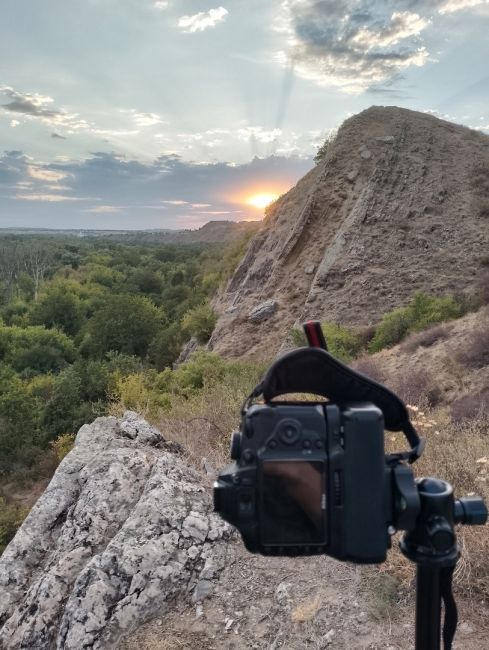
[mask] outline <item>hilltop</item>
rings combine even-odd
[[[279,349],[293,324],[311,317],[351,325],[372,325],[385,313],[407,301],[417,289],[436,294],[467,292],[471,290],[489,262],[489,138],[480,133],[425,114],[395,107],[372,107],[346,121],[318,164],[289,191],[269,208],[261,229],[250,243],[246,254],[227,287],[215,304],[220,316],[209,347],[229,357],[263,358]],[[249,314],[264,304],[263,318],[249,318]]]

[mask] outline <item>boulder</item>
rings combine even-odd
[[[116,648],[122,638],[146,620],[163,613],[177,594],[191,592],[195,601],[208,594],[224,564],[226,541],[231,529],[212,512],[211,499],[200,474],[189,468],[172,450],[175,446],[165,441],[160,433],[135,413],[127,412],[122,418],[104,417],[80,428],[73,450],[62,461],[53,478],[0,559],[0,648],[10,649],[49,650],[56,648],[67,650]]]
[[[248,320],[253,323],[259,323],[267,319],[275,313],[279,304],[273,300],[267,300],[253,309],[248,316]]]

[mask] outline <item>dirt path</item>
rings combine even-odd
[[[121,646],[121,650],[236,650],[246,648],[257,650],[294,650],[330,648],[340,650],[406,650],[413,648],[413,603],[410,595],[405,595],[403,604],[396,603],[391,578],[373,569],[343,564],[327,558],[288,559],[253,556],[247,553],[239,543],[233,543],[229,550],[229,562],[218,583],[202,603],[178,603],[171,612],[162,613],[161,617],[143,626]],[[470,609],[466,603],[460,603],[460,619],[454,650],[489,650],[489,610],[473,603]]]

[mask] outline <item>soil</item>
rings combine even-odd
[[[374,567],[361,567],[337,562],[327,557],[294,559],[272,558],[249,555],[237,541],[230,545],[227,566],[209,596],[200,603],[192,603],[190,598],[177,602],[171,611],[162,612],[160,617],[142,626],[120,646],[121,650],[236,650],[244,648],[256,650],[274,650],[280,648],[290,650],[319,649],[356,650],[406,650],[414,648],[413,593],[397,595],[397,602],[390,601],[383,593],[383,575]],[[469,603],[458,599],[460,621],[453,650],[489,650],[489,610],[476,601]]]

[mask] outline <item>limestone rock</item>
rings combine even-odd
[[[111,417],[99,418],[79,430],[74,448],[60,464],[51,482],[0,559],[0,647],[7,649],[49,650],[53,649],[78,650],[83,647],[106,650],[117,647],[120,639],[144,621],[162,612],[175,595],[197,589],[196,599],[201,600],[210,590],[224,563],[227,536],[230,530],[212,511],[210,496],[202,486],[200,475],[167,450],[172,448],[155,429],[133,412],[127,412],[122,419]]]
[[[248,316],[248,320],[253,323],[259,323],[267,319],[274,314],[277,309],[278,305],[276,301],[272,300],[267,300],[252,310]]]

